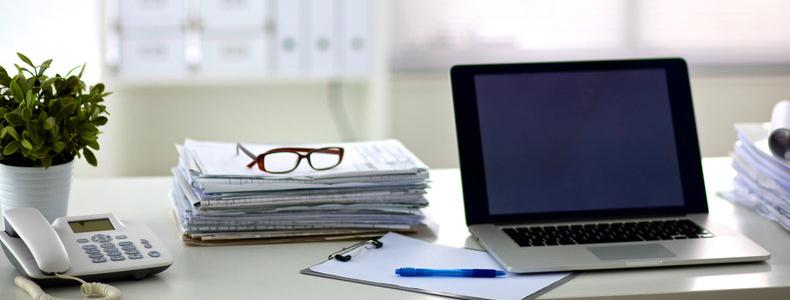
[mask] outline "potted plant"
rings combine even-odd
[[[85,66],[76,67],[63,76],[57,74],[51,77],[44,74],[53,61],[48,59],[37,66],[23,54],[17,53],[24,65],[14,65],[17,73],[13,77],[0,65],[0,205],[3,210],[15,207],[35,207],[51,222],[58,217],[66,215],[74,158],[83,156],[90,165],[97,166],[97,161],[93,150],[99,150],[97,139],[100,132],[98,128],[108,121],[104,98],[110,94],[101,83],[88,87],[81,79]],[[71,74],[79,69],[79,73]]]

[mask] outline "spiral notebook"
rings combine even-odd
[[[304,274],[379,286],[462,299],[533,299],[571,279],[570,272],[521,275],[510,273],[503,277],[495,278],[433,277],[401,277],[395,274],[394,270],[400,267],[412,267],[446,269],[472,268],[485,269],[502,269],[487,252],[438,245],[411,238],[395,233],[389,233],[378,239],[383,245],[379,248],[372,248],[358,251],[347,261],[331,259],[301,271]]]

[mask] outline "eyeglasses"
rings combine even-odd
[[[242,145],[239,143],[236,144],[236,153],[238,156],[240,150],[254,160],[246,166],[251,169],[256,164],[261,171],[269,173],[280,174],[292,172],[297,168],[302,159],[306,158],[310,167],[316,170],[327,170],[338,166],[342,161],[344,153],[344,149],[340,147],[308,148],[277,148],[269,150],[256,156]]]

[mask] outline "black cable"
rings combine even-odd
[[[342,87],[340,80],[330,80],[327,89],[327,99],[335,126],[342,141],[352,141],[356,140],[356,136],[343,102]]]

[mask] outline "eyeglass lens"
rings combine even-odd
[[[267,153],[263,156],[263,163],[264,171],[272,173],[284,173],[293,171],[297,168],[302,158],[307,158],[310,167],[317,170],[324,170],[332,168],[340,164],[342,157],[342,149],[338,148],[320,148],[312,151],[303,156],[294,151],[278,151]]]
[[[266,172],[276,173],[280,173],[293,171],[297,167],[300,160],[300,155],[294,152],[276,152],[266,154],[263,158],[263,163]]]
[[[321,170],[328,169],[337,166],[340,162],[341,157],[336,150],[327,149],[326,151],[320,151],[311,152],[308,157],[308,161],[313,169]]]

